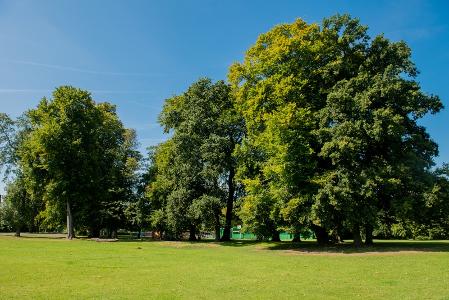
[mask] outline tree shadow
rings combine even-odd
[[[43,239],[65,239],[67,235],[63,234],[45,233],[20,233],[22,234],[18,237],[15,236],[14,233],[0,233],[0,236],[11,237],[21,239],[36,239],[34,238]]]
[[[383,254],[407,252],[411,253],[428,252],[449,252],[449,241],[440,240],[436,241],[395,240],[375,240],[373,246],[363,246],[359,248],[354,247],[351,240],[343,243],[323,246],[317,245],[316,241],[288,242],[290,241],[273,242],[250,240],[234,240],[223,242],[219,242],[212,239],[204,239],[196,241],[171,241],[148,238],[142,238],[140,239],[122,236],[114,242],[119,243],[163,243],[175,245],[191,247],[201,246],[208,247],[212,246],[223,247],[233,247],[237,248],[248,247],[252,247],[258,250],[275,251],[300,254],[330,254]],[[39,239],[62,240],[66,239],[65,234],[45,233],[22,233],[18,239]],[[14,233],[0,233],[0,237],[3,236],[14,238]],[[84,236],[80,236],[75,239],[80,240],[95,241],[90,238]]]
[[[253,246],[262,243],[261,241],[251,240],[232,240],[230,241],[226,241],[214,242],[217,244],[221,246],[230,247],[242,247]]]
[[[371,246],[354,247],[351,242],[347,242],[333,245],[319,246],[315,242],[311,241],[300,242],[296,243],[286,242],[270,243],[264,247],[264,250],[274,250],[272,251],[280,250],[289,251],[293,253],[304,254],[366,254],[410,252],[449,252],[449,241],[411,241],[407,240],[401,241],[396,240],[392,241],[386,240],[380,240],[382,241],[377,241]]]
[[[291,253],[304,254],[373,254],[377,253],[382,254],[406,252],[449,252],[449,241],[421,241],[399,240],[376,240],[373,246],[364,246],[357,248],[353,246],[352,241],[348,241],[343,243],[323,246],[317,245],[316,241],[309,241],[293,242],[287,241],[275,242],[251,240],[233,240],[224,242],[206,239],[195,241],[173,241],[146,239],[119,239],[118,242],[143,242],[169,244],[189,247],[202,246],[206,247],[210,246],[244,248],[245,247],[253,247],[258,250],[279,251],[283,251]]]
[[[136,242],[149,243],[177,243],[186,245],[199,246],[197,245],[211,246],[213,245],[229,247],[243,247],[252,246],[263,242],[252,240],[242,240],[220,241],[216,241],[212,239],[203,239],[195,241],[183,240],[163,240],[147,238],[141,239],[119,238],[117,242],[122,243]]]

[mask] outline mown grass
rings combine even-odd
[[[78,240],[70,241],[46,237],[40,238],[0,236],[0,299],[149,299],[320,299],[449,299],[449,242],[379,242],[373,247],[356,250],[347,245],[335,247],[318,248],[311,242],[297,244],[283,243],[260,243],[239,241],[220,244],[209,242],[190,243],[186,242],[152,242],[132,241],[108,243],[100,243],[88,240]]]

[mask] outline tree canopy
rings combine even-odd
[[[151,201],[155,203],[154,213],[158,215],[161,208],[166,215],[168,228],[176,238],[185,229],[190,230],[190,239],[196,239],[195,233],[201,228],[213,228],[216,233],[216,239],[220,238],[220,230],[222,214],[222,208],[226,206],[224,239],[228,240],[230,236],[232,213],[235,196],[235,172],[236,164],[233,152],[236,144],[241,140],[243,127],[241,121],[235,113],[229,93],[231,88],[222,81],[213,83],[208,79],[201,79],[189,87],[187,91],[181,95],[167,99],[159,119],[166,132],[172,132],[171,138],[160,147],[160,151],[156,152],[156,161],[158,175],[148,188]],[[166,198],[161,202],[158,196],[161,189],[167,189],[164,194]]]
[[[152,230],[155,236],[167,239],[198,239],[205,235],[227,242],[232,237],[232,226],[242,225],[242,230],[253,233],[260,239],[278,241],[282,232],[291,233],[294,241],[300,241],[301,236],[315,236],[319,244],[337,243],[349,238],[358,246],[372,243],[374,237],[449,238],[449,174],[447,165],[434,166],[439,147],[421,123],[423,116],[440,112],[444,107],[438,96],[425,93],[416,79],[419,73],[411,58],[411,50],[405,42],[393,42],[381,35],[370,37],[366,26],[348,15],[336,15],[311,25],[300,19],[290,24],[281,24],[262,34],[246,53],[242,61],[234,63],[229,69],[228,82],[202,78],[193,83],[182,93],[166,99],[158,120],[167,135],[167,141],[150,148],[148,157],[144,159],[138,150],[136,131],[124,127],[113,104],[95,102],[89,92],[69,86],[57,87],[50,99],[43,98],[37,107],[26,112],[16,120],[0,113],[0,166],[7,169],[8,190],[6,200],[1,206],[1,226],[19,232],[23,228],[61,229],[67,225],[69,238],[73,238],[76,231],[98,237],[102,229],[112,238],[119,229],[136,230]]]
[[[30,110],[25,114],[28,122],[27,137],[21,140],[17,147],[8,147],[17,159],[21,174],[19,178],[31,199],[41,199],[45,208],[39,214],[45,224],[61,224],[65,215],[67,219],[68,237],[73,239],[75,226],[80,229],[84,226],[91,235],[98,236],[100,228],[104,227],[115,231],[120,224],[123,213],[123,203],[130,201],[132,174],[138,165],[139,155],[136,151],[135,133],[125,129],[116,114],[114,106],[108,103],[94,103],[89,92],[68,86],[56,88],[51,99],[42,99],[37,108]]]
[[[299,19],[293,23],[280,25],[259,37],[256,43],[247,52],[244,62],[232,65],[229,76],[237,108],[244,118],[248,133],[240,149],[245,157],[250,157],[251,169],[243,164],[241,176],[247,190],[241,215],[247,226],[265,236],[285,226],[293,228],[312,228],[320,242],[329,242],[328,233],[340,240],[344,228],[352,232],[356,244],[360,244],[360,231],[363,227],[369,244],[380,215],[391,220],[413,219],[413,207],[423,200],[423,194],[429,186],[427,178],[437,154],[437,146],[418,122],[425,114],[438,112],[442,107],[440,98],[422,92],[415,78],[418,72],[411,60],[411,51],[404,42],[392,42],[380,35],[372,39],[367,35],[367,27],[347,15],[338,15],[325,20],[320,24],[308,24]]]

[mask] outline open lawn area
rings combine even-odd
[[[298,244],[282,243],[261,243],[240,241],[218,244],[211,242],[167,242],[141,241],[97,242],[89,240],[66,240],[57,236],[27,237],[18,238],[2,235],[0,239],[0,299],[81,299],[85,298],[108,299],[146,299],[150,298],[167,299],[301,299],[449,299],[449,242],[376,241],[376,246],[355,250],[348,245],[318,249],[311,241]]]

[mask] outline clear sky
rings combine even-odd
[[[440,147],[439,164],[449,159],[449,1],[416,1],[412,0],[396,1],[332,1],[250,1],[246,0],[208,1],[145,1],[55,0],[13,1],[0,1],[0,111],[15,117],[24,111],[35,106],[43,96],[50,96],[52,90],[59,85],[71,85],[91,91],[96,101],[108,101],[117,105],[119,114],[126,126],[137,130],[142,149],[160,142],[166,138],[157,124],[157,117],[165,99],[184,90],[199,77],[207,76],[215,80],[225,79],[228,68],[232,62],[241,60],[247,48],[254,43],[259,34],[267,31],[276,24],[290,22],[299,17],[309,22],[320,22],[324,17],[339,13],[347,13],[360,18],[362,23],[368,25],[372,36],[382,33],[394,40],[405,40],[413,49],[413,58],[421,72],[418,80],[426,92],[439,95],[448,108],[438,115],[427,117],[422,122]]]

